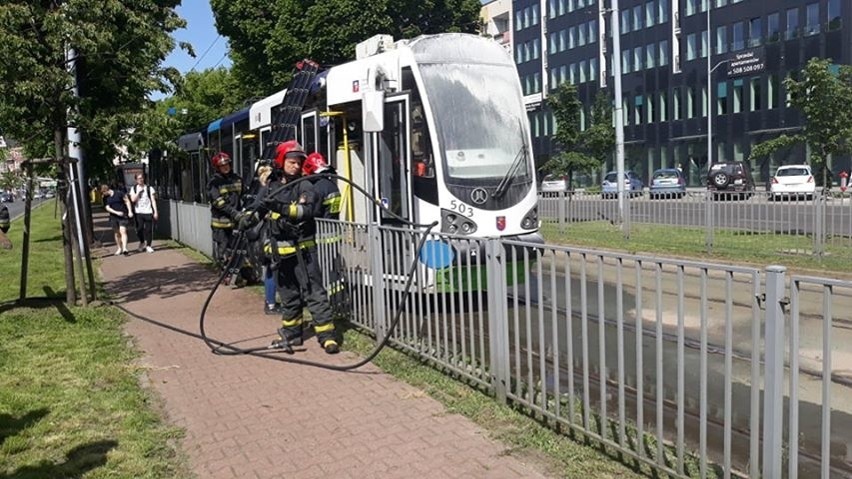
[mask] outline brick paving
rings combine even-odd
[[[143,353],[143,362],[150,385],[163,399],[168,420],[186,431],[182,445],[198,478],[521,478],[545,477],[541,467],[511,455],[505,445],[488,438],[486,432],[462,416],[448,413],[442,405],[422,392],[368,365],[354,373],[342,373],[249,357],[228,357],[213,355],[201,340],[134,318],[125,327]],[[102,257],[101,272],[108,290],[128,311],[196,333],[201,306],[216,278],[213,272],[181,253],[155,242],[156,253],[134,253],[129,257],[110,256],[114,250],[110,233],[100,230],[97,234],[110,244],[95,252]],[[207,321],[209,335],[227,341],[248,340],[245,344],[268,344],[280,320],[262,313],[262,299],[251,291],[222,288],[213,299]],[[358,357],[348,352],[328,357],[312,338],[298,354],[300,358],[339,364],[353,363]],[[105,226],[100,215],[95,217],[101,229]]]

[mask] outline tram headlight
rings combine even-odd
[[[465,216],[461,216],[454,212],[442,209],[441,212],[442,219],[441,224],[441,231],[446,233],[468,235],[475,233],[478,228],[477,224]]]
[[[527,230],[532,230],[538,228],[538,223],[537,204],[524,216],[521,222],[521,228]]]

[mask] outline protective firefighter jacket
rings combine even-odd
[[[314,176],[311,181],[317,198],[319,200],[321,211],[318,218],[338,220],[339,218],[341,206],[341,196],[337,183],[326,177],[320,176],[324,173],[336,174],[334,170],[330,168]]]
[[[240,199],[242,192],[242,182],[239,176],[232,172],[224,174],[216,172],[208,184],[209,198],[211,209],[211,224],[212,228],[229,229],[236,227],[236,220],[240,212]]]
[[[284,257],[292,255],[299,249],[306,249],[316,246],[316,223],[314,219],[321,216],[321,203],[310,181],[301,181],[291,188],[282,188],[276,192],[278,185],[271,186],[270,190],[275,193],[268,200],[270,212],[267,216],[267,220],[269,229],[270,241],[264,248],[264,252],[274,254],[273,247],[277,252],[277,256]]]

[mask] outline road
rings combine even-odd
[[[809,234],[815,231],[818,206],[816,201],[795,200],[789,201],[771,201],[768,196],[759,193],[750,199],[738,200],[705,201],[704,193],[688,193],[685,197],[677,199],[649,199],[647,195],[629,200],[631,222],[703,228],[707,225],[707,212],[712,211],[711,217],[716,228],[748,230],[758,232],[794,234]],[[567,217],[569,222],[606,220],[613,221],[617,218],[618,200],[601,199],[599,195],[577,195],[568,199],[550,198],[541,198],[539,202],[542,219],[558,220],[560,212]],[[830,199],[824,204],[825,214],[826,233],[831,236],[852,237],[852,200],[848,199]]]
[[[13,220],[24,212],[25,206],[25,201],[19,198],[15,201],[10,203],[2,203],[8,208],[10,215],[11,219]],[[34,206],[39,204],[45,201],[55,201],[55,197],[50,199],[34,199],[32,204]]]

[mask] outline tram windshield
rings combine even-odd
[[[478,180],[499,182],[508,174],[520,151],[524,150],[526,141],[525,112],[517,83],[517,74],[513,66],[502,64],[467,64],[442,62],[420,64],[423,86],[431,105],[436,127],[440,137],[443,159],[448,182]],[[531,177],[531,168],[529,158],[524,158],[522,166],[511,171],[513,178]]]

